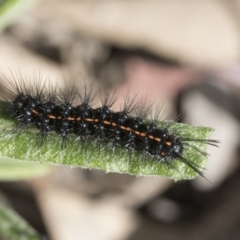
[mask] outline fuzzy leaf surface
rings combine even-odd
[[[17,127],[16,122],[1,115],[0,111],[0,157],[7,157],[24,161],[65,165],[76,167],[101,169],[107,172],[127,173],[139,176],[164,176],[169,177],[175,180],[192,179],[198,175],[195,171],[177,159],[175,159],[169,163],[164,162],[157,160],[153,160],[151,157],[145,156],[137,152],[128,153],[125,149],[118,147],[113,150],[107,143],[97,144],[95,140],[90,138],[89,140],[81,141],[74,136],[70,136],[67,142],[67,146],[63,148],[60,137],[55,133],[51,133],[42,144],[37,130],[33,128],[28,128],[15,132],[11,131]],[[184,124],[164,122],[159,121],[157,125],[161,128],[168,127],[171,132],[187,138],[196,139],[208,139],[214,129],[203,127],[195,127]],[[207,159],[193,148],[186,146],[182,156],[192,163],[204,168]],[[190,144],[206,152],[206,143],[194,141]]]

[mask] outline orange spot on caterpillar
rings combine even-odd
[[[146,133],[141,133],[141,136],[144,137],[146,136]]]
[[[121,126],[119,127],[123,130],[130,131],[132,131],[132,129],[127,127]]]
[[[95,119],[88,118],[84,119],[89,122],[93,122],[94,120]]]
[[[56,119],[56,117],[52,115],[47,116],[51,119]]]
[[[126,130],[127,130],[127,128],[123,126],[120,126],[121,129]]]
[[[165,143],[167,146],[171,146],[173,144],[171,142],[167,142]]]
[[[104,124],[108,125],[112,124],[108,121],[103,121]]]
[[[35,110],[33,108],[32,113],[39,115],[39,113]]]
[[[162,140],[159,138],[155,138],[153,139],[159,142]]]
[[[76,118],[68,117],[67,120],[72,121],[76,120],[74,119]]]
[[[112,123],[112,126],[116,127],[118,125],[116,123]]]

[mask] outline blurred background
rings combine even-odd
[[[138,177],[93,170],[54,166],[48,175],[25,181],[0,181],[0,197],[22,216],[46,240],[76,240],[80,239],[99,240],[165,240],[240,239],[240,190],[239,152],[240,94],[240,0],[231,1],[153,0],[46,0],[32,1],[28,0],[10,1],[1,0],[0,5],[0,22],[0,72],[11,79],[11,72],[29,76],[39,70],[43,77],[48,77],[60,85],[64,81],[73,81],[80,89],[86,80],[93,81],[100,86],[106,84],[111,88],[117,88],[123,97],[130,88],[129,94],[136,93],[140,96],[147,96],[149,101],[164,104],[163,119],[179,115],[179,121],[198,126],[214,127],[215,131],[211,138],[222,141],[219,148],[209,147],[207,151],[210,155],[204,174],[211,183],[200,177],[194,180],[177,182],[161,177]],[[8,2],[16,2],[16,7],[9,7]],[[1,75],[0,80],[5,81]]]

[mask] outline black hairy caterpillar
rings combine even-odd
[[[129,152],[137,152],[140,157],[146,157],[150,160],[165,163],[170,163],[177,160],[183,163],[202,176],[202,167],[186,158],[182,155],[187,147],[202,155],[207,156],[206,152],[194,145],[194,142],[216,146],[217,140],[196,139],[183,136],[176,131],[171,131],[170,124],[165,124],[165,127],[159,127],[156,120],[146,120],[145,117],[148,113],[143,105],[138,106],[134,103],[134,99],[130,101],[126,101],[124,108],[119,112],[115,112],[111,109],[115,101],[114,97],[107,94],[101,107],[95,108],[92,105],[95,94],[93,94],[92,85],[88,90],[85,86],[85,94],[82,96],[75,87],[67,87],[63,90],[54,87],[47,81],[41,83],[34,81],[28,85],[23,79],[10,81],[7,90],[7,101],[2,102],[0,110],[13,119],[16,119],[19,123],[15,130],[33,126],[37,128],[40,134],[41,141],[44,142],[51,132],[55,132],[61,137],[63,146],[65,146],[69,135],[75,135],[79,142],[84,142],[91,138],[96,143],[105,143],[113,149],[121,147]],[[138,108],[137,117],[131,114]],[[80,99],[80,104],[74,105],[76,99]]]

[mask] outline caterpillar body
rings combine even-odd
[[[29,85],[22,79],[18,80],[9,81],[7,88],[7,100],[2,101],[0,107],[1,112],[18,122],[14,131],[31,127],[37,128],[42,144],[53,131],[60,137],[62,144],[62,148],[67,148],[69,136],[75,136],[76,140],[80,145],[87,141],[91,141],[93,145],[97,146],[104,145],[113,152],[119,148],[126,152],[127,158],[131,158],[132,153],[136,153],[139,158],[145,159],[145,161],[156,162],[167,165],[175,161],[178,161],[185,165],[196,173],[203,176],[202,171],[203,167],[192,161],[184,156],[184,151],[188,149],[206,157],[206,152],[194,143],[200,143],[200,145],[215,145],[219,142],[214,140],[194,138],[186,136],[171,128],[172,123],[165,122],[161,125],[157,119],[149,120],[145,118],[148,113],[146,106],[134,104],[134,100],[126,100],[122,111],[113,111],[112,108],[115,102],[114,95],[106,94],[101,107],[93,107],[93,101],[95,96],[92,86],[88,89],[85,85],[85,91],[83,95],[73,86],[62,89],[53,86],[48,82],[39,83],[33,80]],[[76,105],[75,102],[81,102]]]

